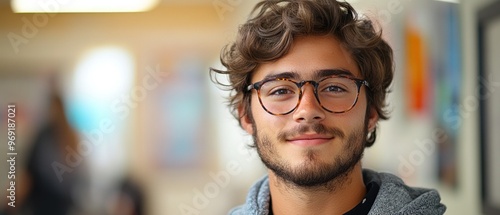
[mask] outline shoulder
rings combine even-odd
[[[370,214],[437,214],[435,215],[443,214],[446,208],[440,201],[441,201],[440,195],[436,190],[432,189],[413,187],[407,185],[398,177],[389,173],[379,173],[369,170],[364,170],[363,173],[365,180],[372,180],[380,185],[380,189],[373,206]]]
[[[269,181],[267,176],[264,177],[257,181],[250,189],[247,196],[245,204],[234,208],[229,212],[229,215],[246,215],[250,214],[261,215],[267,215],[269,211],[270,201]]]
[[[245,214],[243,212],[243,205],[239,205],[241,206],[238,206],[234,208],[229,211],[228,215],[241,215]]]

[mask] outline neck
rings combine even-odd
[[[278,177],[271,171],[269,171],[269,181],[272,203],[273,214],[278,215],[316,214],[320,215],[325,214],[343,214],[355,207],[364,197],[366,193],[366,189],[363,181],[361,165],[359,162],[354,168],[343,177],[340,177],[331,181],[326,185],[314,187],[300,187],[287,181],[285,181]]]

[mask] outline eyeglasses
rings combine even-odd
[[[332,113],[344,113],[350,110],[356,105],[361,87],[363,85],[370,87],[367,81],[345,76],[329,76],[317,82],[312,80],[296,82],[287,78],[266,79],[247,86],[247,92],[253,89],[257,90],[259,101],[265,111],[273,115],[285,115],[291,113],[299,106],[303,93],[302,87],[309,82],[314,88],[314,94],[318,102],[323,109]]]

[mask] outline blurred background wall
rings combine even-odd
[[[152,9],[145,12],[121,13],[13,13],[10,1],[2,0],[0,6],[0,97],[2,131],[7,131],[7,104],[16,104],[16,174],[20,185],[38,133],[50,117],[49,98],[51,90],[57,90],[63,98],[68,121],[78,134],[79,144],[76,151],[64,150],[66,157],[45,174],[47,178],[70,179],[74,169],[82,169],[81,183],[71,192],[75,203],[73,214],[126,214],[117,212],[133,202],[134,198],[122,198],[121,192],[134,188],[132,194],[139,194],[145,214],[224,214],[232,207],[244,202],[247,190],[253,182],[265,174],[265,169],[254,151],[245,146],[251,142],[228,111],[224,98],[229,94],[209,81],[208,67],[222,67],[218,61],[221,48],[234,40],[238,25],[244,21],[256,1],[206,0],[162,0]],[[439,190],[450,214],[481,214],[478,107],[466,102],[478,102],[476,90],[478,84],[476,34],[476,11],[493,0],[464,0],[457,2],[396,0],[350,1],[359,12],[374,19],[383,29],[384,36],[394,48],[396,64],[395,82],[389,100],[393,118],[380,123],[379,138],[374,146],[366,150],[364,161],[366,167],[397,174],[411,185],[433,187]],[[2,142],[0,158],[7,161],[7,144]],[[8,162],[0,162],[1,176],[9,170]],[[56,8],[71,1],[52,1],[51,7]],[[8,188],[9,179],[0,177],[0,184]],[[17,200],[22,201],[22,188],[17,187]],[[3,141],[7,138],[6,132],[0,132]],[[1,203],[0,208],[6,208],[8,203]]]

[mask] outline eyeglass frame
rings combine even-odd
[[[337,114],[341,113],[345,113],[351,110],[357,103],[359,97],[361,86],[365,85],[366,87],[370,87],[369,83],[365,80],[343,75],[330,75],[332,76],[325,77],[318,81],[310,80],[305,80],[297,82],[289,78],[284,78],[282,77],[266,79],[251,84],[246,87],[247,92],[250,92],[253,88],[257,91],[259,102],[262,108],[269,114],[277,116],[281,116],[289,114],[296,110],[300,104],[303,94],[303,86],[308,83],[313,86],[313,92],[318,103],[322,108],[328,112]],[[332,111],[328,109],[322,105],[318,95],[318,87],[320,82],[333,77],[346,78],[354,81],[357,87],[357,92],[356,97],[351,107],[346,110],[342,111]],[[295,84],[299,89],[299,97],[297,103],[294,108],[287,112],[278,114],[273,113],[266,108],[263,103],[260,94],[261,86],[270,81],[278,81],[276,80],[285,81],[289,81]]]

